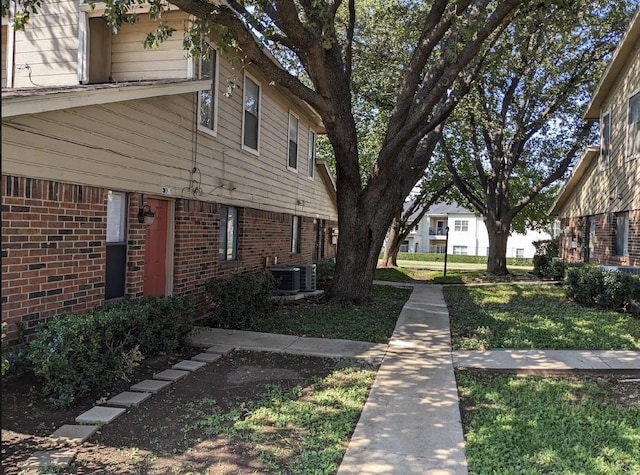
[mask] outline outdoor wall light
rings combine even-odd
[[[138,217],[139,223],[144,224],[148,226],[154,222],[155,218],[155,214],[148,205],[144,205],[139,211]]]

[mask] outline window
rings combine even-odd
[[[601,168],[607,168],[610,163],[610,150],[611,128],[611,116],[609,112],[602,116],[601,129]]]
[[[639,91],[629,98],[628,105],[627,143],[626,151],[627,158],[631,159],[640,157],[640,91]]]
[[[301,216],[292,216],[292,225],[291,248],[291,252],[298,254],[300,253],[301,241]]]
[[[464,232],[468,231],[468,220],[455,220],[454,223],[454,230],[456,231],[460,231]]]
[[[456,255],[467,255],[468,249],[468,247],[466,246],[453,246],[453,254]]]
[[[205,79],[210,80],[210,85],[208,89],[199,91],[199,124],[203,130],[216,132],[217,128],[217,122],[216,118],[217,110],[217,74],[218,64],[217,51],[210,47],[209,56],[200,58],[199,63],[199,79],[203,80]]]
[[[628,246],[629,224],[628,212],[616,214],[616,227],[615,231],[616,241],[616,255],[620,256],[624,256],[628,255]]]
[[[219,254],[220,260],[226,261],[237,260],[238,222],[238,212],[237,208],[233,207],[222,206],[220,214],[220,235]]]
[[[308,174],[309,178],[313,178],[315,169],[316,157],[316,135],[314,131],[309,131],[308,155]]]
[[[520,248],[516,248],[516,258],[524,258],[524,249]]]
[[[299,121],[290,111],[289,116],[288,141],[288,162],[287,167],[296,171],[298,167],[298,161],[297,157],[298,153],[298,135]]]
[[[244,82],[244,105],[243,128],[243,147],[249,150],[257,153],[259,149],[259,129],[260,107],[260,86],[247,75]]]
[[[124,297],[125,293],[127,248],[126,235],[127,201],[125,193],[108,191],[107,212],[106,249],[105,282],[105,299],[107,300]]]

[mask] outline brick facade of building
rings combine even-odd
[[[8,340],[29,339],[35,332],[38,324],[62,313],[84,313],[104,303],[106,256],[106,224],[108,189],[2,175],[2,321],[9,323]],[[324,257],[335,257],[335,246],[330,241],[330,228],[337,224],[301,216],[301,253],[291,253],[292,215],[246,208],[238,208],[238,260],[224,262],[219,259],[220,204],[179,198],[175,203],[173,226],[173,294],[191,294],[196,297],[201,315],[206,311],[203,285],[209,278],[223,278],[239,273],[266,268],[275,264],[309,263],[313,261],[316,226],[322,226]],[[139,193],[128,193],[127,252],[125,298],[135,298],[143,296],[145,244],[145,226],[137,220],[142,197]]]

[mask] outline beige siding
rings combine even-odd
[[[111,73],[114,81],[122,81],[175,78],[186,78],[188,61],[186,52],[183,48],[182,43],[184,31],[184,24],[188,17],[185,13],[178,11],[170,11],[163,20],[176,30],[168,40],[161,44],[159,48],[154,50],[144,48],[143,42],[147,34],[155,29],[159,24],[151,20],[148,15],[139,17],[139,21],[135,24],[125,24],[117,35],[112,35],[111,66]]]
[[[7,37],[8,25],[2,25],[1,30],[1,47],[2,49],[0,53],[1,57],[1,87],[5,88],[7,84],[7,70],[6,66],[7,62],[7,48],[8,44]]]
[[[77,85],[78,25],[78,0],[54,0],[43,3],[37,15],[33,15],[23,31],[15,31],[15,51],[14,62],[15,68],[14,87],[25,87],[63,85]]]
[[[3,123],[3,173],[94,185],[141,193],[160,194],[162,186],[173,187],[175,197],[193,198],[192,188],[198,189],[197,198],[206,201],[214,201],[240,206],[335,220],[338,212],[318,172],[314,180],[309,180],[306,160],[309,124],[304,115],[300,115],[299,174],[286,169],[287,133],[289,104],[271,87],[262,82],[261,151],[259,157],[241,150],[242,91],[238,89],[229,97],[223,96],[226,81],[222,80],[219,92],[218,133],[216,137],[204,132],[194,133],[197,99],[194,93],[98,106],[85,107],[13,118]],[[221,78],[235,74],[223,61]]]
[[[627,130],[628,98],[640,88],[640,43],[635,48],[632,58],[620,73],[619,79],[614,86],[602,106],[602,114],[611,112],[611,151],[610,166],[603,168],[599,156],[586,173],[563,209],[561,217],[584,216],[634,209],[640,209],[640,159],[627,160],[625,147]]]

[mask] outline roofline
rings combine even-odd
[[[614,85],[619,76],[620,72],[626,63],[640,39],[640,10],[639,8],[615,51],[611,60],[601,79],[583,116],[584,119],[591,120],[595,120],[599,119],[602,104]]]
[[[586,148],[583,154],[574,168],[571,175],[562,188],[553,204],[547,213],[550,215],[555,216],[559,215],[564,206],[591,164],[593,163],[594,159],[598,157],[600,153],[600,148],[592,146]]]
[[[211,80],[180,80],[175,82],[154,83],[150,81],[135,83],[106,84],[102,87],[78,86],[68,90],[57,89],[42,91],[36,91],[29,95],[2,96],[2,119],[21,115],[47,112],[85,106],[113,103],[131,100],[196,92],[206,88]]]

